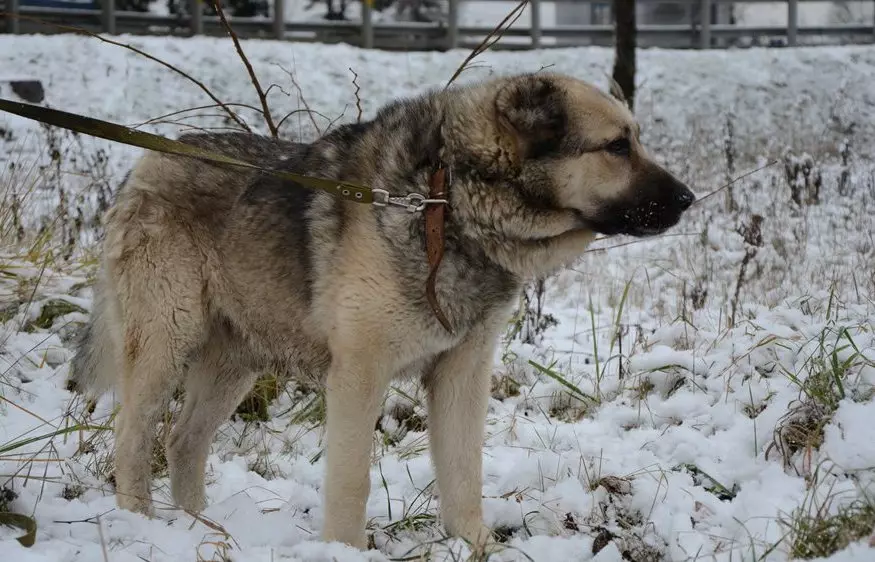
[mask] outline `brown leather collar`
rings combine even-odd
[[[448,203],[430,203],[424,208],[426,252],[430,270],[426,285],[426,296],[435,315],[444,328],[451,334],[455,333],[449,321],[438,303],[435,288],[435,282],[439,266],[443,257],[445,246],[445,220]],[[439,199],[448,200],[448,193],[447,168],[440,162],[429,179],[429,199]]]

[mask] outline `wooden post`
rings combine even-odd
[[[530,0],[531,20],[530,28],[531,40],[531,44],[532,48],[537,49],[541,47],[541,39],[542,35],[541,31],[540,4],[540,0]]]
[[[285,0],[274,0],[273,7],[274,11],[273,16],[273,34],[276,39],[281,40],[285,38],[285,21],[284,16]]]
[[[446,49],[456,49],[458,46],[459,10],[459,0],[448,0],[448,13],[446,45]]]
[[[189,0],[189,6],[191,14],[190,23],[190,31],[192,35],[203,35],[202,3],[201,0]]]
[[[788,0],[788,16],[787,39],[788,46],[797,46],[798,15],[798,0]]]
[[[361,35],[362,47],[366,49],[372,49],[374,44],[374,36],[372,15],[372,6],[373,0],[362,0],[362,22]]]
[[[116,35],[116,13],[115,0],[102,0],[102,14],[101,12],[102,28],[105,34]]]
[[[701,49],[711,49],[711,12],[712,0],[700,0],[700,24],[699,47]]]
[[[7,12],[6,19],[6,32],[12,34],[18,34],[20,31],[20,21],[17,17],[19,13],[19,0],[5,0],[5,11]]]

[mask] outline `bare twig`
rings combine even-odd
[[[591,253],[604,252],[609,250],[641,243],[649,242],[671,237],[697,236],[701,233],[687,232],[681,232],[679,233],[667,233],[655,236],[651,236],[646,238],[637,238],[631,241],[604,247],[594,248],[588,249],[583,252],[586,254]],[[610,236],[604,236],[593,241],[597,242],[615,237],[612,235]]]
[[[313,117],[313,113],[318,113],[313,111],[309,106],[303,93],[302,89],[298,83],[293,73],[276,63],[272,63],[287,74],[294,87],[295,87],[298,93],[299,99],[304,106],[306,112],[307,112],[312,124],[320,136],[324,133],[318,125]]]
[[[100,515],[97,515],[96,518],[98,534],[100,542],[104,562],[109,562],[109,559],[105,540],[102,528],[102,524],[100,519]]]
[[[778,160],[772,160],[772,161],[758,168],[754,169],[734,178],[730,181],[719,188],[696,200],[692,205],[697,205],[716,194],[719,193],[728,188],[737,182],[764,169],[768,168],[778,163]]]
[[[51,522],[58,524],[67,524],[88,523],[97,524],[100,517],[104,516],[109,513],[116,510],[113,508],[101,513],[84,519],[74,520],[54,520]]]
[[[483,40],[480,44],[476,46],[457,69],[445,86],[446,90],[466,68],[469,62],[487,50],[498,41],[502,37],[505,30],[513,25],[519,19],[530,0],[521,0],[519,4],[512,9],[505,17]]]
[[[285,121],[290,117],[296,114],[305,112],[310,113],[314,113],[328,120],[327,116],[322,115],[321,113],[306,109],[297,109],[289,112],[280,119],[277,124],[277,128],[280,129]]]
[[[213,109],[217,107],[220,107],[219,104],[209,104],[207,105],[199,106],[176,111],[155,117],[139,123],[128,126],[135,129],[145,125],[159,122],[165,120],[166,118],[175,116],[180,114],[194,111],[198,111],[206,109]],[[235,106],[250,109],[258,113],[262,113],[262,110],[251,105],[240,103],[225,103],[226,106]]]
[[[58,24],[46,21],[38,18],[22,15],[18,15],[6,14],[6,17],[15,17],[46,25],[75,33],[84,34],[104,42],[127,49],[147,58],[164,66],[177,73],[196,85],[211,99],[228,114],[231,119],[248,132],[252,132],[250,127],[235,113],[223,102],[203,83],[177,67],[131,45],[112,40],[80,27]]]
[[[230,25],[227,20],[219,0],[210,0],[222,23],[232,40],[239,56],[245,66],[262,105],[264,118],[270,132],[274,138],[278,138],[278,131],[273,122],[267,102],[266,96],[248,59],[244,52],[240,43],[239,38]]]
[[[357,123],[361,123],[362,111],[360,92],[361,89],[357,82],[358,75],[350,66],[349,70],[353,73],[353,78],[352,82],[355,87],[355,91],[354,93],[356,101],[357,115]]]

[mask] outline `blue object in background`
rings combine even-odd
[[[53,8],[84,9],[99,9],[101,6],[97,0],[19,0],[19,6],[27,6]]]

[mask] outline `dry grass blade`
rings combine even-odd
[[[243,50],[238,37],[227,20],[219,0],[211,0],[211,3],[216,11],[222,23],[232,40],[239,56],[245,66],[255,88],[263,109],[263,116],[272,136],[278,139],[278,131],[273,121],[267,102],[266,96],[248,59]]]
[[[205,84],[179,68],[148,53],[131,45],[112,40],[93,32],[80,27],[53,23],[39,18],[21,15],[15,15],[5,14],[9,17],[15,17],[38,23],[74,33],[87,35],[107,43],[127,49],[162,65],[179,74],[199,87],[211,99],[215,102],[217,106],[221,107],[230,118],[241,127],[248,132],[252,132],[250,127],[235,113],[210,90]]]
[[[514,24],[521,16],[525,8],[528,4],[530,0],[521,0],[521,2],[510,11],[505,17],[483,40],[480,44],[475,47],[458,68],[446,84],[444,89],[448,88],[468,66],[471,61],[487,50],[503,36],[503,32]]]

